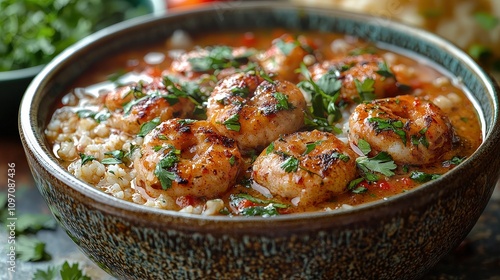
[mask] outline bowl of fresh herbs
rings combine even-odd
[[[2,30],[0,38],[0,95],[2,99],[0,110],[0,116],[3,120],[0,129],[6,134],[17,134],[17,116],[18,108],[22,95],[33,78],[42,68],[58,54],[74,43],[100,29],[118,22],[154,12],[156,6],[152,0],[112,0],[108,1],[94,0],[32,0],[26,1],[6,0],[0,2],[0,25]]]

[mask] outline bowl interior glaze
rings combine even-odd
[[[386,20],[342,11],[295,6],[285,3],[254,3],[234,2],[203,7],[196,10],[133,20],[107,28],[81,41],[54,59],[33,81],[27,91],[22,103],[19,123],[23,142],[35,177],[39,183],[39,188],[61,223],[77,239],[84,252],[114,274],[123,277],[132,277],[127,268],[106,263],[105,253],[85,244],[85,229],[77,229],[67,220],[72,218],[54,198],[61,194],[82,204],[78,211],[92,211],[98,214],[97,220],[123,224],[126,229],[130,228],[154,234],[163,230],[201,244],[210,239],[213,247],[220,238],[242,244],[258,244],[248,253],[258,259],[266,257],[270,264],[261,264],[263,271],[281,273],[303,255],[325,254],[323,258],[339,262],[327,269],[318,261],[318,267],[324,270],[324,274],[302,272],[293,269],[286,276],[304,276],[312,279],[335,275],[333,270],[341,270],[348,275],[343,257],[352,262],[356,255],[368,254],[356,261],[369,261],[371,252],[383,252],[395,254],[392,258],[357,268],[361,271],[375,271],[374,276],[404,276],[411,278],[420,276],[462,240],[474,224],[487,203],[500,173],[500,159],[492,155],[500,153],[500,135],[498,89],[487,75],[464,53],[449,43],[427,32]],[[413,56],[432,63],[461,79],[475,105],[482,121],[484,142],[472,157],[442,177],[418,188],[382,201],[365,204],[347,210],[287,215],[265,219],[242,217],[205,217],[155,209],[120,200],[103,193],[75,178],[58,164],[42,134],[53,108],[46,104],[54,104],[72,82],[95,62],[107,55],[132,45],[144,45],[166,39],[178,28],[191,33],[233,29],[272,28],[277,26],[294,29],[315,30],[344,33],[397,49],[401,49]],[[277,254],[282,254],[287,247],[293,261],[280,264]],[[422,244],[398,245],[397,242],[409,242],[418,237],[423,239]],[[154,264],[155,249],[141,261]],[[211,263],[224,275],[225,262]],[[224,253],[216,248],[210,253],[219,256]],[[341,240],[332,249],[328,250],[334,240]],[[364,243],[362,247],[351,244],[357,240]],[[412,252],[426,245],[424,252]],[[72,214],[85,220],[88,215]],[[375,266],[388,270],[381,273]],[[244,254],[240,258],[246,261],[248,256]],[[249,272],[259,271],[250,266]],[[58,185],[68,186],[63,191]],[[334,252],[337,247],[345,252]],[[471,189],[463,187],[466,181]]]

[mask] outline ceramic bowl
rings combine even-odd
[[[487,75],[464,53],[444,40],[423,31],[378,18],[341,11],[294,6],[288,3],[261,3],[235,2],[202,7],[196,10],[164,15],[113,26],[80,42],[56,58],[34,80],[28,89],[21,106],[20,127],[22,140],[37,186],[57,220],[86,255],[110,274],[120,279],[343,279],[354,278],[385,279],[410,279],[420,277],[463,240],[475,223],[488,202],[500,174],[500,130],[498,90]],[[469,159],[442,177],[415,189],[388,199],[337,211],[284,215],[270,218],[213,216],[209,217],[155,209],[123,201],[103,193],[75,178],[59,165],[42,134],[52,107],[71,82],[93,63],[107,54],[118,52],[127,45],[142,45],[169,37],[174,30],[181,28],[189,32],[215,32],[232,28],[251,28],[255,27],[334,31],[401,48],[412,54],[426,57],[462,80],[478,110],[484,132],[484,142]]]

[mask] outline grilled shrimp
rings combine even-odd
[[[370,143],[372,156],[382,151],[384,151],[391,155],[394,161],[402,164],[421,165],[429,164],[437,161],[447,152],[451,150],[454,139],[454,130],[447,116],[433,103],[420,98],[408,95],[404,95],[395,97],[377,100],[367,103],[358,105],[349,120],[349,141],[357,146],[360,138]]]
[[[241,155],[235,141],[219,134],[207,121],[197,121],[186,119],[172,119],[162,123],[145,136],[144,142],[141,147],[141,156],[134,161],[134,167],[137,173],[136,180],[136,185],[143,187],[150,196],[157,197],[162,194],[172,197],[191,196],[213,198],[224,192],[235,183],[242,161]]]
[[[280,138],[274,142],[258,156],[253,166],[252,177],[255,182],[269,189],[271,194],[293,199],[299,198],[298,206],[306,206],[326,201],[334,195],[344,193],[350,181],[356,178],[355,154],[348,146],[331,133],[314,130],[309,132],[297,132]]]
[[[107,108],[113,112],[112,116],[110,120],[110,125],[120,129],[131,134],[137,134],[140,130],[141,125],[154,119],[158,118],[162,121],[173,118],[183,118],[188,116],[194,109],[195,104],[185,97],[176,97],[171,93],[159,82],[154,82],[145,85],[141,83],[137,83],[121,87],[107,94],[105,101]]]
[[[364,55],[353,56],[340,59],[326,61],[312,65],[309,69],[313,80],[317,81],[324,75],[330,71],[334,71],[338,73],[339,78],[342,82],[342,86],[340,90],[340,99],[349,103],[358,103],[361,101],[368,101],[372,99],[376,99],[394,96],[398,93],[398,85],[394,75],[382,58],[376,55],[366,54]],[[356,83],[361,85],[369,79],[373,80],[373,91],[366,91],[373,94],[372,98],[367,97],[365,92],[359,92]]]
[[[245,73],[241,72],[227,77],[216,86],[208,100],[207,113],[208,120],[213,124],[220,133],[237,141],[240,148],[244,150],[255,149],[262,149],[281,135],[294,132],[301,128],[304,123],[304,112],[306,108],[306,103],[302,92],[292,83],[280,80],[268,81],[251,71]]]
[[[276,78],[290,81],[294,81],[298,78],[295,70],[299,68],[304,59],[313,50],[309,43],[304,36],[296,39],[289,34],[286,34],[272,41],[272,45],[269,49],[257,57],[260,65],[267,73],[276,75]]]

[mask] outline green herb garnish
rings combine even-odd
[[[395,77],[391,70],[390,69],[385,61],[378,63],[379,68],[380,69],[375,72],[382,76],[387,78],[391,77]]]
[[[148,122],[143,123],[140,128],[140,130],[137,136],[140,137],[144,137],[150,132],[157,127],[160,123],[161,122],[159,117],[158,117]]]
[[[238,132],[239,132],[241,128],[241,125],[239,121],[239,114],[234,114],[224,121],[223,123],[229,131],[230,130]]]
[[[357,79],[354,80],[356,88],[360,97],[360,101],[362,102],[367,101],[371,101],[375,99],[376,99],[376,97],[374,93],[375,89],[374,88],[375,80],[370,78],[367,78],[362,82]]]
[[[406,136],[406,132],[403,130],[404,124],[401,120],[384,119],[376,117],[372,117],[367,119],[369,123],[370,123],[374,124],[374,128],[377,133],[379,133],[383,131],[392,131],[396,133],[401,139],[405,146],[407,141]]]
[[[166,155],[157,163],[154,173],[160,182],[162,189],[165,190],[172,188],[172,182],[180,178],[174,171],[170,171],[169,169],[173,168],[179,160],[180,150],[178,150],[173,147],[169,147],[170,149]]]
[[[442,175],[438,174],[428,174],[423,172],[417,171],[412,171],[410,175],[410,179],[420,183],[424,183],[429,181],[434,180],[440,177]]]
[[[79,154],[79,155],[81,159],[81,165],[83,165],[94,160],[96,160],[96,158],[94,156],[90,155],[86,155],[82,153]]]
[[[378,181],[378,176],[374,173],[380,173],[384,175],[389,177],[394,175],[396,173],[392,172],[397,168],[397,166],[392,159],[392,158],[388,153],[384,152],[379,152],[376,156],[372,158],[368,158],[367,156],[357,157],[356,162],[357,166],[362,170],[364,174],[364,178],[368,181]]]
[[[288,173],[295,172],[298,170],[300,162],[297,158],[294,157],[289,155],[283,154],[285,157],[285,159],[280,166],[284,171]]]

